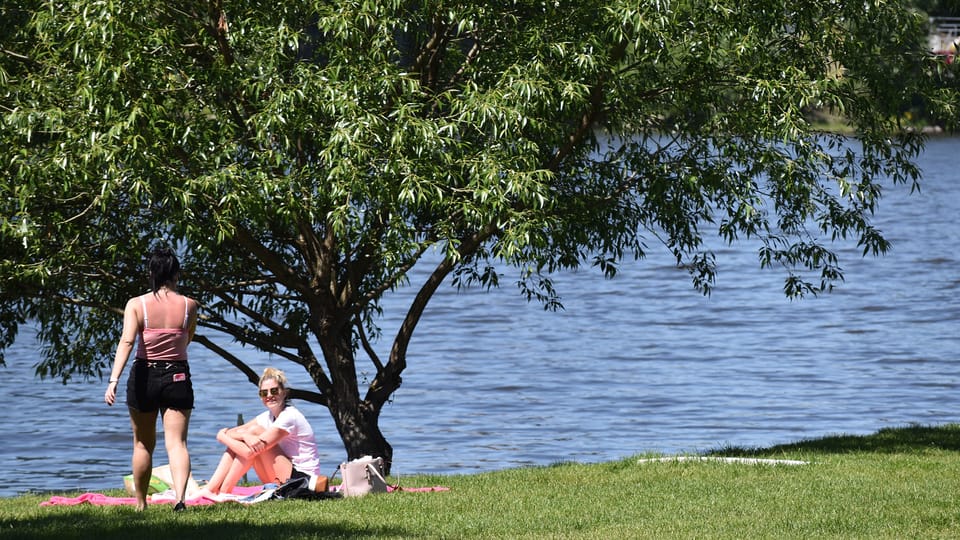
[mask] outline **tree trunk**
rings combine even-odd
[[[368,403],[363,400],[355,410],[333,410],[338,404],[333,404],[331,412],[344,445],[348,459],[355,459],[366,455],[383,458],[387,475],[392,467],[393,449],[381,432],[378,423],[380,410],[376,410]]]
[[[379,428],[380,403],[360,399],[354,352],[348,341],[323,348],[330,374],[332,395],[327,401],[327,405],[343,443],[348,459],[355,459],[366,455],[383,458],[386,471],[388,475],[392,466],[393,450]]]

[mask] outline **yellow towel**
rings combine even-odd
[[[172,488],[174,484],[169,466],[168,464],[153,468],[152,474],[148,488],[148,494],[152,494],[162,492]],[[123,477],[124,488],[127,493],[131,495],[135,495],[135,490],[133,480],[133,474]],[[188,479],[187,488],[187,492],[190,493],[199,489],[198,484],[191,475]]]

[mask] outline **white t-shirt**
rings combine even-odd
[[[286,437],[279,440],[278,445],[282,453],[289,457],[295,469],[306,474],[315,475],[320,475],[320,466],[317,448],[313,430],[303,414],[292,405],[287,405],[276,418],[272,418],[269,410],[263,412],[256,417],[258,424],[265,428],[276,427],[288,433]]]

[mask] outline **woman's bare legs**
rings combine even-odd
[[[281,483],[289,479],[292,472],[292,464],[288,458],[280,452],[279,447],[272,447],[257,455],[245,458],[228,451],[223,454],[216,470],[203,490],[206,494],[215,495],[223,493],[229,494],[245,474],[253,467],[259,479],[264,483],[277,482]]]
[[[177,501],[184,501],[186,497],[186,490],[191,471],[191,466],[187,443],[187,437],[191,410],[185,410],[165,409],[163,413],[164,438]]]
[[[231,493],[236,484],[247,472],[253,463],[253,455],[241,456],[228,448],[221,457],[216,469],[202,491],[204,495],[216,495],[222,493]],[[239,440],[248,435],[256,436],[263,432],[263,428],[255,424],[248,424],[231,428],[226,428],[218,434],[218,441],[226,431],[227,436]]]
[[[220,493],[224,481],[234,461],[234,456],[228,451],[222,455],[219,463],[213,474],[203,489],[205,491],[211,494],[216,494]]]
[[[238,482],[249,469],[253,461],[250,457],[245,459],[234,454],[229,450],[223,454],[216,470],[213,475],[204,487],[199,491],[201,496],[224,494],[230,494]]]
[[[134,440],[132,462],[132,470],[135,488],[136,506],[137,511],[143,511],[147,505],[147,495],[149,483],[152,475],[152,454],[154,450],[156,441],[156,428],[157,412],[142,412],[129,408],[130,417]]]
[[[255,461],[256,457],[245,457],[234,455],[233,459],[220,487],[222,493],[232,493],[232,490],[251,467]]]
[[[260,480],[265,483],[273,482],[280,484],[289,480],[293,469],[292,463],[286,455],[282,454],[278,446],[274,446],[260,454],[254,459],[253,466]]]

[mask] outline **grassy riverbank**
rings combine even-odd
[[[155,505],[140,515],[128,507],[39,507],[48,496],[31,495],[0,499],[0,539],[157,539],[202,538],[206,540],[348,538],[869,538],[960,538],[960,425],[887,429],[869,436],[837,436],[760,450],[723,449],[709,456],[737,456],[806,461],[801,465],[750,464],[701,461],[638,462],[644,455],[605,464],[562,464],[465,476],[415,476],[400,478],[405,486],[445,485],[450,492],[396,493],[353,499],[315,501],[270,501],[249,506],[228,503],[194,508],[175,515],[168,505]]]

